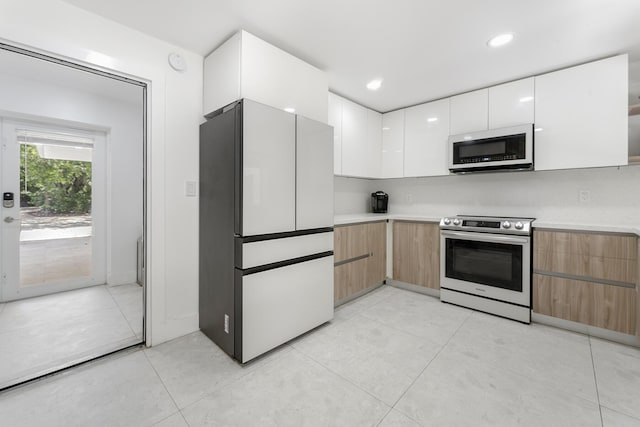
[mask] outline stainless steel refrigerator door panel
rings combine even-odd
[[[242,268],[246,269],[286,260],[320,253],[329,251],[333,251],[334,243],[333,232],[326,232],[299,236],[246,243],[242,244]]]
[[[333,256],[326,257],[245,276],[242,279],[242,364],[333,318]]]
[[[296,173],[297,177],[296,198],[296,229],[300,230],[333,226],[334,214],[333,198],[334,194],[333,165],[334,156],[333,149],[333,127],[301,116],[297,116],[296,132],[297,136],[297,168]]]
[[[295,115],[248,100],[243,101],[242,189],[242,235],[247,236],[291,231],[295,230],[296,195]]]

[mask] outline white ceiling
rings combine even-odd
[[[330,90],[378,111],[383,112],[620,53],[628,52],[632,61],[640,61],[640,0],[400,0],[180,0],[66,0],[77,6],[205,56],[240,28],[244,29],[327,72]],[[498,49],[489,49],[485,43],[492,35],[511,31],[517,36],[512,44]],[[640,67],[636,66],[632,81],[633,98],[640,96]],[[364,85],[373,78],[384,78],[383,87],[377,92],[369,92]]]

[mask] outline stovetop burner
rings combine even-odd
[[[489,233],[506,234],[530,235],[532,230],[531,224],[536,218],[484,216],[459,215],[452,217],[445,217],[440,220],[440,228],[446,230],[472,231]]]

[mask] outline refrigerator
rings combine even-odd
[[[243,98],[210,115],[200,128],[199,271],[199,328],[225,352],[242,364],[332,319],[333,315],[333,128],[325,124]]]

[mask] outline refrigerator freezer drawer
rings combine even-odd
[[[333,237],[333,231],[299,236],[275,239],[246,243],[242,243],[242,266],[236,266],[245,269],[282,261],[294,258],[316,254],[329,251],[333,251],[334,242]]]
[[[245,276],[242,279],[242,339],[241,362],[244,363],[332,319],[333,315],[333,255],[309,261]]]

